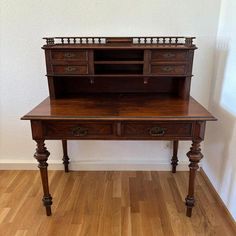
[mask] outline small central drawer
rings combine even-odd
[[[45,121],[44,126],[44,134],[46,138],[57,138],[84,139],[105,139],[113,136],[114,134],[114,124],[111,122],[106,122],[100,121],[102,122],[76,121]]]
[[[150,139],[162,139],[163,137],[172,139],[178,137],[187,138],[192,136],[193,123],[191,122],[152,122],[144,121],[142,122],[125,122],[123,125],[123,132],[122,132],[124,136],[129,138]]]
[[[187,59],[187,51],[181,50],[153,50],[151,56],[151,60],[154,61],[186,61]]]
[[[52,58],[54,60],[64,60],[68,61],[72,60],[83,61],[87,61],[88,59],[88,54],[87,50],[56,50],[52,50],[52,54],[51,52]]]
[[[152,74],[165,75],[185,75],[186,73],[186,65],[161,65],[155,64],[151,66],[151,72]]]
[[[53,67],[53,71],[55,74],[72,75],[80,74],[81,75],[88,74],[88,66],[86,65],[69,65],[65,66],[61,65],[54,65]]]

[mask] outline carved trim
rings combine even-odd
[[[172,173],[176,173],[176,168],[178,164],[178,155],[177,157],[178,153],[178,142],[179,144],[178,140],[174,140],[173,143],[173,155],[171,161],[172,169]]]
[[[200,144],[201,140],[197,140],[199,141],[193,141],[190,150],[187,154],[188,157],[191,163],[190,163],[189,167],[191,168],[198,169],[198,162],[203,158],[203,154],[201,152]]]
[[[48,180],[47,165],[48,167],[47,160],[50,154],[45,146],[44,140],[42,139],[37,139],[35,140],[37,144],[36,152],[34,155],[34,156],[40,164],[38,166],[40,170],[42,184],[43,186],[43,190],[44,194],[42,199],[43,203],[43,204],[46,208],[46,212],[47,216],[51,216],[51,212],[52,198],[49,192]]]
[[[189,152],[188,151],[187,155],[190,161],[189,168],[190,168],[189,179],[189,185],[188,194],[185,200],[186,206],[187,206],[187,210],[186,215],[189,217],[191,217],[192,213],[192,208],[194,207],[195,201],[194,195],[195,183],[196,172],[199,167],[198,162],[203,158],[203,154],[201,153],[200,144],[201,140],[199,139],[197,140],[193,140],[192,145]]]
[[[60,44],[64,45],[73,44],[110,44],[108,45],[115,44],[141,44],[146,45],[144,44],[163,45],[184,45],[187,47],[194,47],[196,46],[192,43],[195,38],[195,37],[173,36],[151,36],[147,37],[48,37],[42,38],[46,40],[46,45],[51,45]]]
[[[46,162],[50,154],[46,147],[45,146],[44,140],[35,140],[37,144],[36,152],[35,152],[34,156],[38,161],[40,166],[38,167],[41,168],[45,168],[49,165]]]

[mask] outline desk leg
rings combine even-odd
[[[67,149],[67,140],[62,140],[63,152],[63,159],[62,159],[63,161],[65,172],[69,172],[69,168],[68,167],[69,163],[69,159]]]
[[[176,168],[178,164],[178,155],[177,157],[178,149],[178,140],[174,140],[173,143],[173,155],[171,161],[172,169],[172,173],[176,173]]]
[[[186,204],[187,208],[186,215],[189,217],[191,217],[192,213],[192,209],[194,206],[195,200],[194,196],[194,192],[196,172],[199,167],[198,163],[202,158],[203,156],[201,152],[200,145],[201,140],[193,140],[192,145],[192,146],[187,154],[188,157],[190,161],[189,168],[190,168],[189,177],[189,185],[188,194],[185,200],[186,200]]]
[[[47,165],[48,167],[47,161],[50,154],[47,150],[45,146],[44,140],[35,140],[37,144],[36,152],[34,155],[34,156],[37,160],[39,163],[38,168],[39,166],[40,171],[42,184],[43,188],[44,195],[42,200],[44,205],[46,208],[46,213],[48,217],[49,215],[50,217],[51,213],[52,198],[49,192],[48,180],[48,176]]]

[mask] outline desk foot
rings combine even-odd
[[[43,201],[43,204],[46,208],[46,212],[47,216],[51,216],[51,212],[52,198],[49,192],[48,177],[48,173],[47,168],[48,166],[47,161],[50,154],[47,150],[45,146],[44,140],[35,140],[37,144],[36,152],[34,155],[34,156],[37,160],[39,163],[38,168],[39,166],[40,171],[42,184],[43,188],[43,193],[44,193],[42,201]]]
[[[174,140],[173,143],[173,155],[171,161],[172,169],[172,173],[176,173],[176,168],[178,164],[178,155],[177,157],[178,149],[178,140]]]
[[[198,163],[202,158],[203,156],[201,152],[200,145],[201,140],[194,140],[193,139],[192,146],[187,154],[188,157],[190,161],[189,168],[190,168],[189,177],[189,185],[188,194],[185,200],[186,202],[187,209],[186,214],[189,217],[191,217],[192,213],[192,208],[194,207],[195,201],[194,194],[195,182],[196,172],[199,167]]]
[[[192,208],[187,208],[186,212],[186,216],[191,217],[192,215]]]
[[[50,196],[46,197],[43,197],[42,202],[43,200],[43,205],[45,206],[46,210],[46,215],[49,216],[51,215],[51,209],[52,201],[52,197]]]
[[[62,161],[63,159],[64,168],[65,172],[69,172],[69,168],[68,167],[69,163],[69,159],[67,149],[67,140],[62,140],[63,152],[63,156]]]

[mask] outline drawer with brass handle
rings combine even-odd
[[[88,128],[80,127],[81,126],[77,126],[72,128],[72,133],[74,136],[83,137],[87,136],[88,134]]]
[[[75,139],[101,139],[112,138],[115,134],[113,122],[105,121],[96,122],[82,121],[45,121],[44,129],[45,137],[49,139],[58,139],[62,138]]]
[[[151,60],[154,61],[186,61],[187,59],[187,51],[185,50],[167,50],[164,49],[160,50],[153,50],[151,54]]]
[[[128,121],[123,124],[123,130],[122,135],[129,138],[140,139],[156,139],[160,138],[161,139],[165,138],[168,139],[172,139],[176,137],[181,138],[191,138],[192,134],[193,127],[193,123],[191,122],[174,122],[176,121],[170,122],[144,122],[146,121],[138,122],[130,122]]]
[[[149,132],[150,136],[156,137],[160,136],[159,137],[164,135],[166,130],[167,129],[159,126],[155,126],[151,128],[150,127]]]
[[[51,55],[52,59],[55,60],[64,60],[68,61],[72,60],[83,61],[87,61],[88,59],[88,51],[86,50],[52,50]]]
[[[74,66],[70,65],[68,66],[60,65],[55,65],[54,64],[53,69],[54,74],[58,74],[61,75],[59,74],[65,75],[70,74],[74,75],[78,74],[79,75],[83,75],[88,74],[88,66],[86,65],[72,65]]]
[[[184,75],[182,76],[186,75],[186,65],[163,65],[153,64],[151,67],[151,72],[152,74],[165,75]]]

